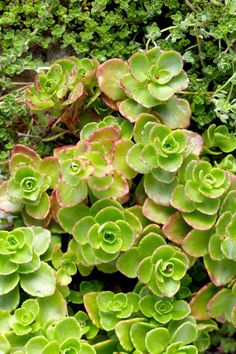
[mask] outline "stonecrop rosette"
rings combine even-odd
[[[181,320],[189,315],[191,311],[190,307],[186,301],[182,300],[172,300],[168,298],[158,297],[150,294],[143,296],[139,302],[139,306],[142,313],[148,318],[154,318],[158,323],[165,324],[172,320]]]
[[[136,318],[120,321],[115,327],[115,331],[120,343],[127,353],[154,354],[197,354],[198,350],[195,341],[197,340],[200,333],[197,328],[196,321],[191,315],[182,320],[178,321],[172,321],[167,328],[157,325],[156,323],[146,322],[144,318]]]
[[[78,262],[85,266],[91,266],[114,261],[118,257],[120,253],[126,251],[132,246],[140,232],[141,232],[142,226],[138,218],[131,212],[127,209],[125,209],[117,202],[110,199],[101,199],[93,204],[91,208],[83,206],[76,206],[75,217],[76,222],[71,226],[72,230],[73,238],[70,242],[69,249],[73,249],[78,254]],[[66,208],[59,210],[58,217],[62,227],[65,227],[64,221],[67,210]]]
[[[47,230],[40,227],[21,227],[11,231],[0,231],[0,300],[1,305],[8,299],[7,306],[16,307],[19,301],[19,290],[17,285],[20,284],[20,287],[27,293],[33,296],[43,297],[52,295],[55,290],[55,277],[54,270],[45,262],[41,260],[41,256],[43,256],[49,247],[51,236],[50,231]]]
[[[188,79],[186,74],[183,70],[183,60],[180,54],[174,51],[169,51],[163,52],[158,48],[154,48],[146,52],[138,52],[132,55],[128,60],[129,72],[121,80],[121,85],[124,89],[128,97],[130,97],[145,107],[150,108],[156,106],[162,102],[171,98],[175,93],[184,89],[188,86]]]
[[[60,166],[60,178],[56,190],[57,201],[63,206],[67,207],[75,205],[83,201],[87,196],[89,191],[95,197],[99,199],[105,197],[109,197],[115,199],[120,199],[127,196],[129,192],[129,188],[128,181],[136,175],[136,172],[131,169],[122,159],[132,144],[131,140],[122,140],[120,129],[115,126],[106,126],[90,133],[82,134],[87,138],[84,140],[80,140],[75,147],[63,147],[55,150],[55,156],[58,158]]]
[[[236,204],[236,192],[232,184],[231,189],[222,201],[219,211],[220,211],[217,221],[213,227],[207,230],[200,230],[194,229],[188,232],[182,239],[182,247],[185,251],[185,252],[194,257],[203,257],[206,268],[210,278],[215,285],[218,286],[224,285],[230,282],[235,277],[236,273],[236,232],[235,234],[236,216],[235,210]]]
[[[114,329],[116,324],[122,319],[128,318],[139,311],[139,307],[138,303],[139,299],[139,295],[134,293],[135,292],[121,293],[121,292],[116,294],[110,291],[99,292],[101,293],[91,292],[84,295],[84,301],[85,307],[95,325],[100,328],[110,331]]]
[[[228,153],[234,151],[236,148],[236,136],[232,133],[230,133],[227,126],[226,125],[222,125],[216,126],[216,124],[212,124],[203,134],[204,144],[204,148],[206,153],[214,155],[218,155],[222,153],[223,152]]]
[[[174,190],[171,197],[171,204],[173,207],[181,212],[184,219],[189,225],[195,229],[202,230],[208,230],[214,225],[217,219],[218,211],[220,206],[221,198],[226,192],[230,184],[230,174],[218,167],[213,167],[208,161],[198,160],[194,158],[183,166],[179,171],[179,183]]]
[[[116,264],[119,271],[128,277],[133,278],[138,277],[139,281],[147,286],[152,292],[158,296],[172,297],[176,294],[180,287],[180,281],[186,273],[189,265],[189,260],[185,253],[176,247],[171,245],[167,245],[164,237],[161,231],[157,225],[150,224],[145,228],[134,246],[119,257]]]
[[[88,59],[87,58],[79,59],[75,57],[68,57],[70,58],[59,59],[51,66],[47,72],[37,76],[34,85],[31,85],[25,94],[25,99],[27,104],[32,110],[40,115],[42,122],[46,119],[41,114],[46,111],[51,110],[52,115],[58,115],[68,106],[79,100],[83,101],[86,97],[89,90],[96,82],[94,84],[95,71],[98,64],[96,60]]]
[[[39,155],[31,149],[22,145],[16,145],[13,150],[11,158],[9,162],[10,178],[7,182],[4,182],[0,187],[0,208],[6,212],[18,212],[22,210],[26,223],[30,223],[31,219],[42,220],[50,216],[51,201],[47,191],[55,187],[59,174],[59,168],[57,159],[54,157],[48,157],[41,159]]]
[[[172,130],[165,125],[159,123],[156,117],[146,113],[140,115],[135,124],[134,129],[134,137],[136,144],[129,149],[126,159],[129,166],[138,173],[144,174],[143,184],[146,193],[152,201],[162,205],[169,205],[171,194],[178,183],[177,178],[177,172],[188,155],[192,153],[199,155],[201,151],[202,143],[202,139],[200,135],[194,133],[190,134],[187,130],[182,129]]]
[[[103,94],[103,98],[106,104],[113,109],[118,110],[120,114],[132,122],[135,122],[140,113],[150,113],[153,111],[158,113],[161,121],[172,128],[184,128],[188,126],[191,113],[189,104],[186,100],[176,97],[175,93],[184,90],[188,85],[188,79],[186,74],[183,69],[183,60],[180,54],[174,51],[163,51],[158,47],[145,51],[140,51],[132,55],[127,62],[120,59],[111,59],[100,65],[97,70],[97,78],[99,87]]]

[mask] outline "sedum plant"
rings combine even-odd
[[[187,101],[183,99],[178,98],[173,94],[185,89],[188,85],[188,80],[187,76],[183,70],[183,61],[181,55],[174,51],[162,51],[158,46],[147,51],[140,51],[132,55],[127,62],[120,59],[111,59],[100,65],[97,70],[97,78],[99,87],[103,94],[104,101],[113,108],[118,110],[120,114],[132,122],[135,122],[139,113],[152,112],[158,113],[162,122],[173,128],[183,128],[189,126],[190,108]],[[173,120],[173,113],[175,116]]]
[[[128,61],[114,58],[100,65],[94,60],[71,58],[60,59],[47,71],[36,78],[35,85],[28,89],[28,103],[47,124],[44,130],[59,131],[52,156],[41,158],[34,150],[21,145],[15,145],[9,163],[9,178],[5,175],[1,176],[0,205],[2,216],[11,222],[1,223],[0,241],[0,349],[3,353],[32,354],[76,354],[116,354],[120,353],[151,354],[194,354],[208,351],[210,344],[210,332],[217,329],[217,322],[230,321],[235,327],[236,299],[235,285],[236,269],[236,254],[235,231],[236,225],[235,137],[225,126],[212,125],[202,134],[186,129],[189,124],[189,103],[175,96],[186,88],[188,81],[180,54],[172,50],[162,51],[156,48],[134,53]],[[63,145],[71,132],[71,145]]]
[[[61,318],[54,326],[48,328],[45,336],[40,335],[33,338],[28,341],[26,345],[26,350],[28,354],[39,352],[43,354],[49,353],[56,354],[61,352],[68,353],[91,354],[96,354],[95,350],[88,344],[80,341],[81,335],[81,328],[78,321],[74,317]]]
[[[97,64],[96,60],[86,59],[88,58],[79,59],[75,57],[68,57],[70,58],[60,59],[53,64],[46,73],[39,75],[36,79],[35,83],[26,90],[25,95],[25,101],[32,111],[38,113],[43,124],[45,117],[45,113],[51,110],[51,115],[56,117],[64,112],[67,107],[74,104],[81,105],[94,86],[94,80],[95,70],[98,64]]]
[[[225,171],[217,167],[213,167],[209,162],[200,160],[193,159],[179,171],[179,179],[180,183],[176,187],[171,197],[171,205],[178,210],[180,210],[185,221],[194,228],[200,230],[208,230],[216,223],[217,215],[220,205],[220,199],[226,192],[230,184],[230,175]]]
[[[171,322],[168,328],[160,326],[143,321],[144,319],[140,318],[132,320],[122,321],[116,325],[115,330],[121,344],[128,353],[133,352],[142,354],[145,353],[154,354],[175,353],[194,354],[198,353],[196,346],[192,344],[198,337],[198,332],[196,323],[193,317],[188,317],[182,321],[175,321]]]
[[[37,320],[36,319],[39,314],[39,305],[36,299],[28,299],[23,303],[21,307],[16,310],[9,320],[9,325],[13,332],[18,336],[20,336],[25,335],[30,333],[32,334],[38,331],[40,327],[39,323],[35,321]]]
[[[49,231],[40,227],[30,227],[32,228],[21,227],[9,232],[7,231],[0,231],[0,246],[1,261],[0,278],[0,297],[1,309],[9,306],[9,310],[18,306],[19,300],[19,289],[18,284],[27,293],[32,296],[45,297],[53,294],[55,290],[55,276],[53,268],[41,259],[49,247],[51,235]]]
[[[52,157],[41,159],[39,155],[31,149],[22,145],[16,145],[13,150],[11,158],[9,162],[10,178],[9,180],[2,183],[0,187],[0,208],[6,212],[23,212],[25,219],[31,219],[41,220],[46,219],[49,215],[51,201],[47,191],[55,187],[59,174],[59,166],[56,158]]]
[[[71,227],[72,229],[73,239],[68,247],[73,249],[77,255],[78,259],[78,263],[84,266],[90,266],[97,265],[113,261],[117,259],[120,253],[125,251],[132,247],[132,246],[142,229],[142,225],[136,216],[128,210],[123,208],[118,202],[105,198],[95,202],[91,208],[81,206],[81,208],[76,207],[76,212],[78,216],[81,215]],[[59,219],[62,227],[64,226],[64,221],[67,210],[62,208],[58,214]]]
[[[158,323],[165,324],[172,320],[180,320],[186,317],[190,314],[190,308],[187,302],[183,300],[173,300],[166,298],[158,297],[151,295],[146,295],[140,300],[139,304],[141,312],[148,318],[154,318]]]
[[[109,291],[97,293],[93,292],[89,293],[84,296],[84,302],[86,309],[95,325],[99,328],[103,328],[107,331],[113,330],[118,322],[122,319],[129,318],[135,313],[139,311],[139,307],[138,303],[139,297],[137,294],[131,292],[126,294],[122,293],[115,294]]]
[[[236,136],[232,133],[230,133],[227,126],[226,125],[222,125],[216,126],[216,124],[212,124],[203,134],[204,144],[205,151],[209,154],[217,155],[223,152],[228,153],[234,151],[236,148]],[[218,152],[217,149],[221,149]]]
[[[80,140],[75,147],[70,147],[60,148],[55,151],[55,156],[58,158],[60,167],[60,177],[55,191],[58,202],[63,206],[73,206],[83,201],[87,197],[89,190],[96,198],[109,197],[116,199],[120,199],[126,196],[129,192],[129,186],[127,180],[133,177],[136,173],[128,167],[121,163],[118,154],[124,154],[127,149],[133,143],[120,140],[120,130],[114,126],[108,126],[97,130],[86,140]]]
[[[167,245],[163,236],[159,229],[156,225],[149,225],[144,230],[136,246],[127,251],[118,258],[117,265],[118,269],[127,276],[133,278],[138,277],[139,281],[144,284],[155,294],[162,297],[163,296],[171,297],[176,294],[180,287],[180,281],[184,276],[189,265],[189,260],[187,256],[177,248],[171,245]]]

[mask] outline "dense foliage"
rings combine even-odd
[[[205,352],[211,344],[210,333],[218,329],[218,323],[228,322],[236,326],[236,245],[235,241],[236,207],[235,160],[236,137],[225,125],[212,125],[202,134],[189,130],[191,110],[187,100],[179,97],[188,86],[188,78],[183,68],[183,59],[179,52],[155,48],[136,52],[127,60],[115,58],[100,64],[94,59],[71,57],[57,60],[47,71],[37,76],[34,84],[29,86],[21,97],[44,130],[61,123],[79,139],[73,143],[55,147],[51,156],[42,157],[33,149],[21,144],[15,144],[9,161],[8,171],[0,187],[0,204],[2,223],[0,234],[0,340],[2,353],[52,353],[109,354],[113,353],[194,354]]]
[[[119,1],[104,0],[84,1],[80,0],[26,1],[0,1],[0,37],[1,41],[0,82],[2,96],[0,100],[0,352],[22,354],[77,354],[148,354],[235,353],[236,303],[236,180],[236,137],[235,133],[236,111],[236,46],[236,4],[234,0],[171,0]]]

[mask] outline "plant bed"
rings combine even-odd
[[[236,326],[236,199],[235,162],[236,138],[226,125],[211,124],[203,134],[194,130],[194,124],[190,125],[191,110],[189,102],[181,97],[189,82],[180,53],[173,50],[162,50],[156,46],[150,49],[136,52],[127,60],[113,58],[101,64],[95,59],[70,57],[57,60],[49,69],[36,77],[34,84],[29,86],[21,98],[29,108],[32,119],[47,132],[47,139],[57,142],[42,156],[31,148],[17,143],[11,153],[8,170],[0,187],[0,207],[7,221],[0,232],[0,347],[3,353],[48,353],[113,354],[124,353],[147,354],[193,354],[221,349],[221,340],[216,337],[211,348],[211,334],[216,332],[223,322]]]

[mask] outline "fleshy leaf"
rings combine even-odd
[[[20,282],[21,286],[25,292],[33,296],[42,297],[49,296],[53,294],[55,290],[56,281],[53,269],[47,264],[43,262],[42,261],[40,268],[34,272],[32,273],[26,274],[22,274],[21,277]]]
[[[164,104],[159,105],[155,107],[155,111],[159,113],[161,122],[166,125],[173,129],[180,128],[186,128],[189,126],[190,122],[191,111],[190,106],[187,100],[179,98],[176,98],[175,96],[170,99]]]
[[[102,92],[104,92],[106,96],[115,101],[118,101],[126,98],[126,96],[123,90],[119,87],[119,83],[123,76],[124,77],[128,72],[128,64],[122,60],[120,59],[112,59],[108,60],[99,66],[97,70],[97,77],[99,86]]]

